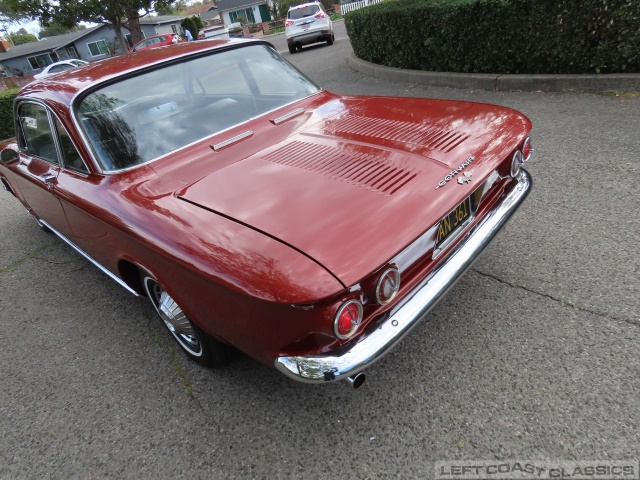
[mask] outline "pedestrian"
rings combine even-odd
[[[187,40],[187,42],[193,41],[193,37],[190,31],[190,30],[185,28],[185,36]]]

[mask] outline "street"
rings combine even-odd
[[[422,323],[386,357],[367,370],[367,383],[357,391],[343,383],[315,386],[297,383],[241,354],[228,366],[215,370],[203,368],[184,356],[145,298],[133,297],[55,237],[40,230],[17,200],[0,191],[0,432],[0,479],[172,478],[434,478],[435,461],[474,460],[636,460],[640,451],[640,260],[640,160],[640,95],[627,92],[592,94],[458,90],[388,82],[355,72],[345,62],[352,50],[342,22],[334,22],[336,44],[311,46],[291,56],[283,34],[267,37],[285,57],[321,87],[339,94],[450,98],[504,105],[523,112],[532,120],[536,152],[527,167],[535,183],[530,196],[482,257]]]

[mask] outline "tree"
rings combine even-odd
[[[180,23],[184,30],[188,30],[191,32],[193,39],[197,39],[198,37],[198,30],[195,23],[192,18],[188,17],[186,17]]]
[[[78,25],[74,27],[70,28],[65,26],[52,23],[48,26],[41,29],[38,36],[41,39],[48,37],[51,37],[68,33],[80,30],[83,30],[87,28],[85,25]]]
[[[4,0],[0,0],[0,21],[3,25],[8,24],[16,23],[21,20],[26,18],[30,15],[25,14],[19,10],[16,10],[12,2],[8,2]]]
[[[204,28],[204,25],[200,17],[196,15],[194,15],[191,17],[194,22],[195,26],[198,31],[203,28]]]
[[[156,8],[156,11],[158,15],[173,15],[177,12],[173,5],[167,5],[165,6]]]
[[[271,6],[271,10],[272,18],[276,19],[280,19],[285,17],[289,8],[302,2],[296,0],[273,0]]]
[[[53,23],[71,28],[81,21],[104,24],[110,27],[114,32],[117,44],[122,52],[127,52],[128,46],[121,29],[129,30],[134,44],[143,39],[139,22],[140,18],[157,9],[172,4],[175,0],[81,0],[54,2],[47,0],[0,0],[0,14],[3,10],[10,14],[25,17],[38,17],[42,26],[47,26]]]
[[[185,0],[177,0],[172,4],[174,8],[174,13],[179,14],[189,8]]]
[[[16,32],[8,34],[13,45],[17,45],[34,42],[38,41],[38,38],[34,35],[30,33],[24,28],[21,28]]]

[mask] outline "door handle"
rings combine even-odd
[[[41,175],[40,176],[40,177],[44,182],[47,185],[51,187],[56,178],[56,176],[48,172]]]

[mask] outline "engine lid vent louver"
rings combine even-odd
[[[297,168],[333,179],[341,180],[386,195],[392,195],[408,183],[418,175],[419,171],[400,167],[396,162],[361,152],[352,152],[343,149],[299,141],[295,141],[267,155],[263,159],[270,162],[291,167]]]
[[[325,128],[325,133],[340,136],[346,134],[387,140],[396,142],[414,144],[448,153],[468,139],[470,135],[453,130],[412,122],[348,115],[337,120],[328,122]]]

